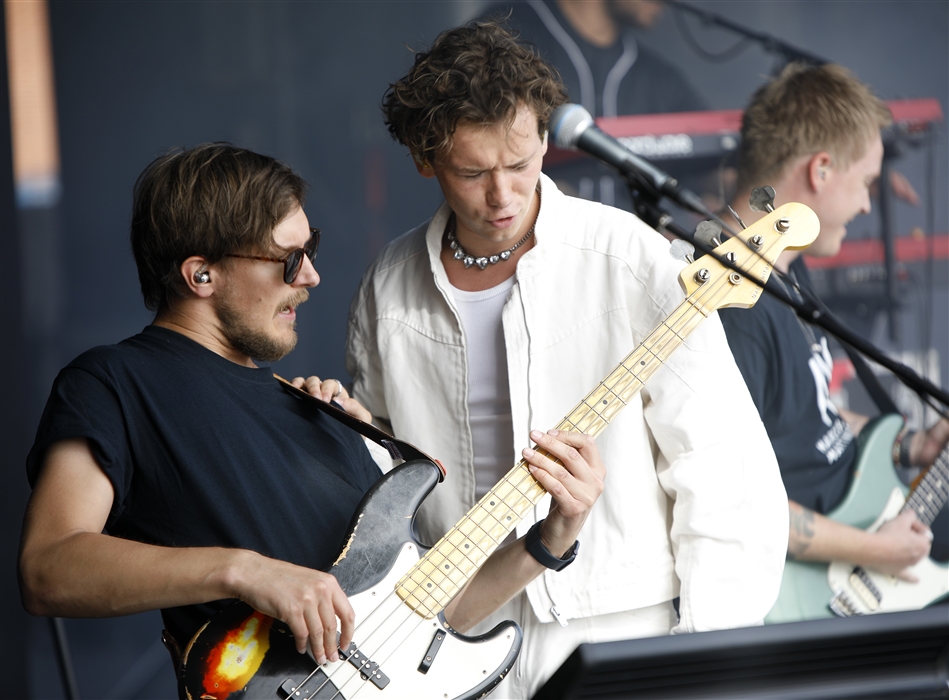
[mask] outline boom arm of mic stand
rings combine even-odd
[[[854,333],[828,312],[824,311],[802,294],[804,301],[800,302],[792,297],[778,285],[763,283],[759,280],[753,279],[763,290],[790,307],[804,322],[816,325],[837,339],[851,346],[865,356],[889,370],[909,388],[919,395],[926,395],[938,401],[945,407],[949,407],[949,393],[920,376],[907,366],[892,359],[873,345]],[[696,239],[693,235],[675,224],[672,216],[658,205],[658,196],[629,179],[628,183],[634,211],[637,216],[661,233],[668,232],[690,243],[703,253],[711,256],[724,266],[746,277],[747,273],[734,263],[719,255]]]
[[[889,159],[886,153],[881,163],[881,171],[879,179],[879,207],[884,259],[885,310],[887,314],[889,337],[891,341],[896,341],[899,333],[898,322],[898,294],[896,272],[896,261],[892,220],[892,198],[889,183],[889,175],[891,171]]]
[[[667,231],[673,235],[690,243],[694,243],[692,234],[675,224],[673,217],[659,206],[659,201],[662,195],[646,184],[631,176],[627,176],[626,180],[632,204],[633,212],[636,216],[660,233],[665,234]]]
[[[854,333],[830,313],[820,308],[805,297],[803,302],[798,302],[777,286],[765,284],[764,290],[790,306],[803,321],[818,326],[839,340],[853,347],[863,355],[888,369],[909,388],[919,395],[926,395],[938,401],[945,407],[949,407],[949,393],[916,374],[912,369],[903,364],[892,359],[873,345]]]

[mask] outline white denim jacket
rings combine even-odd
[[[565,620],[636,609],[680,596],[680,622],[674,633],[759,624],[777,597],[788,540],[787,498],[769,440],[726,342],[716,313],[697,329],[597,439],[607,469],[606,488],[583,528],[577,562],[560,572],[548,571],[529,585],[527,595],[540,621]],[[683,264],[670,257],[668,241],[628,212],[563,195],[546,175],[541,177],[543,196],[534,245],[516,264],[517,281],[502,312],[511,397],[515,454],[529,444],[529,430],[553,427],[664,319],[684,298],[677,278]],[[366,272],[350,309],[346,365],[354,380],[353,393],[383,426],[442,461],[448,476],[425,501],[418,515],[419,534],[432,544],[475,504],[475,481],[468,413],[465,339],[439,252],[450,209],[444,203],[432,220],[389,244]],[[519,537],[549,510],[549,495],[517,529]]]

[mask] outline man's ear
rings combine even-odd
[[[206,259],[202,256],[192,256],[183,261],[179,269],[184,283],[193,294],[200,298],[206,298],[212,296],[216,283],[216,274],[211,271]]]
[[[825,151],[821,151],[811,156],[807,163],[807,172],[808,186],[813,192],[818,193],[822,190],[831,174],[833,161],[829,153]]]
[[[427,178],[434,177],[434,172],[429,162],[419,154],[412,152],[413,160],[420,175]]]

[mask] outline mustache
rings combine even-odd
[[[284,304],[281,308],[295,308],[307,301],[309,297],[309,293],[307,289],[302,289],[293,294]]]

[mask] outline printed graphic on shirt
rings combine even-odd
[[[827,459],[828,464],[835,463],[853,440],[854,436],[848,424],[840,416],[830,397],[829,388],[833,364],[826,337],[821,337],[819,349],[812,346],[812,356],[808,361],[815,383],[818,408],[823,422],[830,429],[817,440],[816,447]]]

